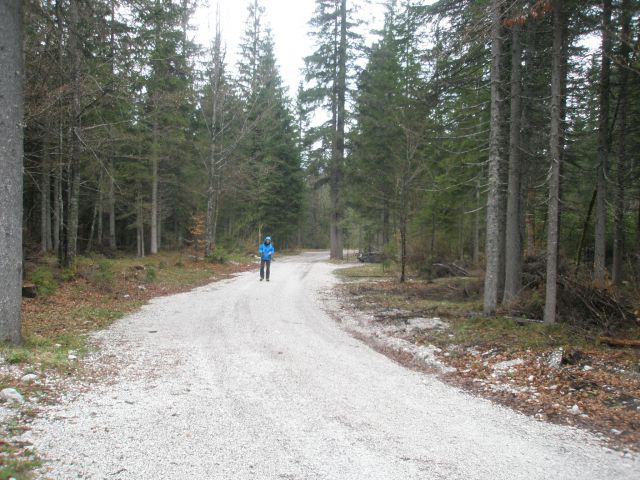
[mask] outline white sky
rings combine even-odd
[[[261,0],[261,4],[265,7],[265,18],[273,33],[275,44],[275,51],[281,75],[292,96],[296,93],[298,84],[303,78],[301,71],[304,66],[304,58],[313,52],[313,44],[307,33],[309,29],[308,24],[315,10],[315,0]],[[238,47],[244,31],[250,0],[219,0],[223,41],[227,47],[227,66],[234,71],[238,55]],[[208,0],[209,6],[200,6],[192,22],[196,28],[195,41],[206,47],[210,46],[215,29],[216,0]],[[383,23],[383,8],[378,5],[372,5],[360,13],[363,18],[374,23]]]

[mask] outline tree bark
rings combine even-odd
[[[53,244],[54,250],[58,256],[58,258],[61,258],[60,251],[61,253],[61,243],[63,211],[63,193],[62,188],[63,166],[61,160],[60,161],[56,168],[56,173],[54,177],[54,195],[53,218],[54,223],[53,228]],[[60,157],[62,157],[61,148],[62,150],[62,145],[60,145]]]
[[[145,257],[144,225],[144,215],[141,196],[138,195],[136,203],[137,203],[136,216],[136,222],[137,244],[137,253],[138,257]]]
[[[49,144],[45,141],[43,145],[43,154],[41,170],[41,181],[40,185],[41,201],[41,252],[48,252],[52,249],[51,230],[51,207],[50,203],[51,193],[51,161],[49,153]]]
[[[480,179],[477,177],[476,182],[475,196],[476,202],[474,216],[474,226],[473,249],[473,264],[477,266],[480,261],[480,222],[481,212],[480,214],[481,206]]]
[[[552,61],[550,147],[549,151],[551,168],[549,182],[549,193],[548,210],[546,284],[544,318],[545,323],[555,323],[557,299],[558,242],[559,238],[559,209],[560,175],[562,148],[561,118],[564,100],[562,94],[563,75],[567,71],[563,68],[564,18],[560,0],[554,0],[552,5],[553,11],[553,40]]]
[[[607,216],[606,197],[607,193],[606,182],[606,174],[608,167],[609,133],[609,105],[611,36],[611,0],[604,0],[602,18],[602,44],[601,51],[602,63],[600,75],[599,98],[600,106],[598,128],[598,143],[596,187],[597,192],[596,203],[596,215],[594,261],[594,284],[601,289],[605,286],[607,273],[606,264],[606,226]]]
[[[401,262],[400,283],[404,283],[406,279],[406,268],[407,246],[407,220],[406,216],[402,215],[400,219],[400,223],[399,227],[400,233],[400,258]]]
[[[330,238],[332,259],[343,259],[343,234],[341,222],[343,217],[342,195],[345,148],[345,124],[346,84],[347,30],[347,0],[340,0],[339,25],[340,31],[337,58],[336,98],[337,102],[336,110],[335,154],[331,183],[331,194],[332,210],[330,219],[331,233]]]
[[[625,245],[625,181],[627,165],[627,155],[626,150],[628,119],[628,89],[629,61],[631,38],[630,21],[631,23],[630,0],[623,0],[621,5],[622,15],[622,40],[620,50],[621,72],[619,102],[620,106],[618,136],[618,150],[616,172],[616,189],[614,225],[614,241],[612,271],[612,283],[619,286],[623,279],[623,264]]]
[[[69,166],[68,212],[66,234],[66,247],[63,264],[66,268],[74,265],[77,252],[79,203],[80,180],[80,144],[79,139],[81,123],[81,96],[80,73],[81,54],[80,39],[80,21],[78,0],[72,0],[70,4],[71,22],[73,26],[73,31],[70,36],[70,51],[72,63],[72,128],[70,133],[71,155]]]
[[[0,82],[0,176],[2,183],[0,190],[0,277],[2,284],[0,291],[0,342],[7,341],[20,344],[21,339],[22,244],[23,180],[23,88],[24,74],[22,32],[22,0],[6,0],[0,3]]]
[[[159,153],[159,135],[157,118],[154,118],[152,129],[152,144],[151,149],[152,171],[152,176],[151,180],[152,184],[151,212],[150,227],[150,253],[155,255],[158,251],[158,232],[157,228],[158,214],[158,181]]]
[[[116,240],[116,221],[115,204],[115,185],[114,174],[113,159],[110,160],[108,174],[109,178],[109,190],[108,195],[109,217],[109,248],[114,251],[115,251],[117,247]]]
[[[103,182],[103,174],[101,169],[99,177],[99,187],[97,205],[97,220],[96,243],[100,247],[103,243],[103,237],[104,233],[103,228]]]
[[[505,283],[503,302],[508,304],[517,298],[522,286],[522,264],[521,211],[521,185],[522,181],[520,133],[522,108],[521,107],[521,55],[520,26],[516,24],[512,28],[511,60],[510,115],[509,150],[509,164],[507,198],[506,242]]]
[[[502,102],[500,88],[501,77],[502,31],[502,15],[501,10],[502,2],[498,0],[492,0],[490,7],[492,20],[491,39],[491,70],[490,79],[491,83],[490,126],[488,173],[487,226],[486,239],[484,306],[484,315],[492,315],[496,313],[501,272],[500,271],[500,237],[503,233],[500,228],[502,215],[500,197],[500,171],[502,143]]]
[[[205,235],[204,256],[206,257],[212,254],[215,249],[216,236],[217,232],[217,218],[219,194],[219,161],[216,151],[219,133],[218,125],[220,120],[219,114],[223,69],[222,46],[219,12],[217,12],[216,21],[216,32],[214,40],[214,46],[212,62],[211,95],[212,96],[211,105],[212,110],[210,121],[210,145],[208,171],[207,206],[207,213],[205,219]]]
[[[594,190],[588,208],[583,225],[582,232],[576,255],[576,273],[579,268],[582,261],[582,256],[584,249],[586,243],[587,233],[595,202],[597,194],[597,190]]]
[[[113,251],[117,250],[116,235],[115,200],[115,181],[114,177],[115,173],[114,165],[115,157],[115,148],[111,145],[110,152],[110,157],[108,162],[107,171],[109,184],[108,197],[109,231],[109,248]],[[115,14],[116,4],[115,0],[111,0],[111,18],[110,39],[111,71],[112,78],[116,76],[115,59],[116,58],[115,51]]]

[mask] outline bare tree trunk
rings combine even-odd
[[[503,299],[503,303],[511,303],[518,295],[522,286],[522,264],[521,211],[521,185],[522,181],[520,133],[521,123],[521,56],[520,26],[516,24],[512,27],[511,66],[510,128],[509,141],[509,164],[507,198],[506,238],[505,286]]]
[[[533,256],[536,254],[535,235],[535,202],[536,194],[530,179],[529,182],[527,194],[527,212],[525,218],[526,225],[527,245],[526,251],[528,256]]]
[[[162,247],[162,230],[163,226],[162,219],[163,221],[162,212],[163,212],[162,208],[163,206],[161,197],[159,195],[158,199],[158,203],[157,226],[157,246],[158,252]]]
[[[587,234],[590,221],[595,203],[596,198],[597,194],[597,190],[594,190],[588,208],[583,224],[582,232],[576,255],[576,273],[579,268],[582,261],[582,256],[586,242]]]
[[[606,182],[606,174],[608,167],[609,129],[609,94],[610,72],[611,34],[611,0],[604,0],[602,18],[602,45],[601,49],[602,63],[600,75],[600,85],[599,90],[600,104],[598,134],[598,159],[596,183],[597,194],[596,201],[596,216],[594,262],[594,282],[596,286],[601,288],[605,286],[607,273],[606,264],[606,226],[607,216],[606,197],[607,193]]]
[[[111,160],[109,166],[109,190],[108,195],[109,217],[109,248],[115,251],[117,247],[116,240],[115,196],[115,184],[114,175],[113,160]]]
[[[43,155],[41,171],[41,182],[40,186],[41,196],[41,248],[42,252],[48,252],[52,249],[51,232],[51,207],[50,203],[51,189],[51,160],[49,154],[49,144],[45,140],[43,147]]]
[[[389,244],[391,236],[390,233],[390,216],[388,199],[385,198],[383,206],[382,221],[382,243],[385,247]]]
[[[94,233],[97,238],[96,244],[101,245],[102,229],[102,183],[103,185],[102,176],[103,178],[102,171],[100,171],[98,183],[98,188],[97,197],[95,202],[89,236],[87,242],[86,251],[91,253],[93,246]]]
[[[474,226],[473,249],[473,264],[477,266],[480,261],[480,216],[481,206],[480,179],[477,177],[476,182],[475,198],[476,200],[474,216]]]
[[[207,206],[207,213],[205,219],[205,235],[204,256],[206,257],[212,254],[215,249],[219,192],[219,170],[220,164],[216,154],[216,150],[219,133],[218,125],[220,120],[219,115],[219,110],[222,92],[221,92],[223,69],[222,37],[221,36],[219,11],[216,12],[216,32],[214,40],[213,56],[212,61],[212,75],[211,82],[212,110],[209,129],[210,129],[210,145],[208,171]]]
[[[96,244],[100,246],[103,244],[103,213],[103,175],[101,170],[100,176],[98,196],[97,207],[97,223]]]
[[[137,241],[137,253],[138,257],[145,257],[144,225],[144,215],[142,203],[142,199],[138,193],[136,204],[137,203],[136,223]]]
[[[94,234],[97,221],[99,207],[98,209],[98,203],[97,199],[94,205],[91,225],[86,248],[86,253],[92,251]]]
[[[330,238],[332,259],[343,259],[343,234],[341,222],[343,215],[342,195],[345,146],[345,114],[346,92],[346,68],[347,46],[347,0],[340,0],[340,34],[339,38],[336,86],[336,93],[337,101],[336,110],[335,157],[332,171],[331,192],[332,211],[331,216],[331,233]]]
[[[157,235],[158,203],[158,175],[159,153],[159,137],[157,118],[154,118],[152,129],[152,144],[151,148],[152,172],[152,189],[151,208],[150,231],[150,253],[155,255],[158,251]]]
[[[81,123],[81,96],[80,73],[81,52],[80,41],[80,24],[78,0],[72,0],[70,4],[71,20],[73,31],[70,35],[70,48],[72,63],[72,125],[70,143],[71,141],[71,157],[69,167],[69,180],[67,228],[66,249],[63,261],[65,267],[73,266],[77,253],[79,202],[80,178],[80,146],[79,139]]]
[[[0,176],[2,183],[0,190],[0,277],[2,281],[0,292],[0,342],[7,341],[17,344],[21,342],[21,298],[22,276],[22,223],[23,201],[22,197],[23,181],[23,88],[22,5],[22,0],[7,0],[0,3],[0,64],[4,68],[0,68],[0,140]]]
[[[109,248],[113,251],[117,249],[116,238],[115,189],[115,181],[114,177],[115,173],[114,165],[115,157],[115,147],[112,145],[110,149],[110,155],[107,168],[108,179],[109,183],[108,198],[109,228]],[[110,48],[111,62],[111,75],[116,76],[115,61],[115,18],[116,0],[111,0],[110,4],[111,8]]]
[[[403,212],[403,215],[401,215],[399,228],[400,232],[400,256],[401,264],[400,283],[404,283],[406,279],[406,268],[407,246],[407,219]]]
[[[500,197],[500,177],[502,141],[502,101],[500,92],[502,43],[502,25],[501,0],[492,0],[490,7],[492,20],[491,43],[491,85],[490,128],[488,172],[488,186],[486,239],[484,303],[484,315],[492,315],[496,312],[501,272],[500,271],[500,237],[503,233],[500,228],[502,215]]]
[[[631,19],[630,10],[630,0],[623,0],[621,5],[622,13],[622,39],[620,51],[620,61],[622,61],[619,100],[620,108],[619,117],[618,154],[616,172],[615,224],[614,233],[614,242],[612,272],[612,284],[617,285],[621,284],[623,277],[623,262],[625,246],[625,181],[627,165],[626,143],[627,139],[628,115],[628,100],[627,89],[629,70],[629,61],[631,38],[630,23]]]
[[[61,159],[62,157],[62,144],[60,144],[60,159],[56,169],[56,173],[54,177],[54,197],[53,218],[54,222],[53,229],[53,244],[54,250],[60,259],[61,245],[62,224],[63,218],[63,200],[62,185],[63,167]]]
[[[544,319],[545,323],[555,323],[557,299],[557,281],[559,226],[559,205],[561,156],[562,147],[561,118],[564,100],[562,95],[563,73],[567,71],[563,67],[564,60],[562,56],[564,39],[563,37],[565,20],[561,8],[561,0],[553,0],[553,47],[552,56],[551,103],[550,150],[549,149],[551,168],[549,183],[548,222],[547,235],[547,263]]]

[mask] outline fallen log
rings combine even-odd
[[[443,269],[448,271],[452,276],[461,276],[466,277],[470,274],[464,269],[454,264],[438,263],[433,263],[432,265],[437,268]]]
[[[640,339],[621,339],[610,337],[605,337],[603,336],[598,338],[599,342],[604,343],[611,346],[628,347],[640,348]]]

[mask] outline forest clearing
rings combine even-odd
[[[623,477],[637,469],[640,435],[640,13],[639,0],[295,0],[5,0],[0,9],[0,478],[104,478],[155,478],[163,467],[200,478],[228,478],[232,470],[250,478],[413,478],[425,472],[446,478],[508,478],[507,462],[517,462],[520,478],[546,478],[563,448],[572,453],[557,478],[571,478],[571,468],[584,470],[586,478]],[[154,445],[155,427],[142,422],[134,432],[120,422],[147,411],[140,391],[159,391],[164,404],[147,399],[156,424],[172,426],[160,446],[172,453],[192,446],[191,435],[221,454],[199,466],[180,459],[146,466],[138,445]],[[47,440],[71,421],[78,418],[77,439],[86,439],[85,427],[106,435],[64,452]],[[474,427],[490,431],[498,444],[514,447],[517,455],[490,453]],[[427,428],[412,445],[402,405]],[[128,450],[111,457],[117,429],[128,431]],[[353,410],[346,399],[353,388],[359,408],[388,412],[388,419]],[[487,412],[488,419],[449,426],[446,415],[468,422],[467,412]],[[456,452],[476,448],[460,463],[443,450],[448,445]],[[239,448],[235,452],[207,437],[215,432]],[[318,379],[301,363],[318,361]],[[291,402],[289,422],[276,400]],[[407,403],[391,405],[394,388]],[[196,402],[192,412],[172,397]],[[320,398],[313,388],[325,389],[335,398]],[[447,412],[449,400],[462,410]],[[343,383],[323,382],[333,374]],[[310,430],[301,419],[315,418]]]

